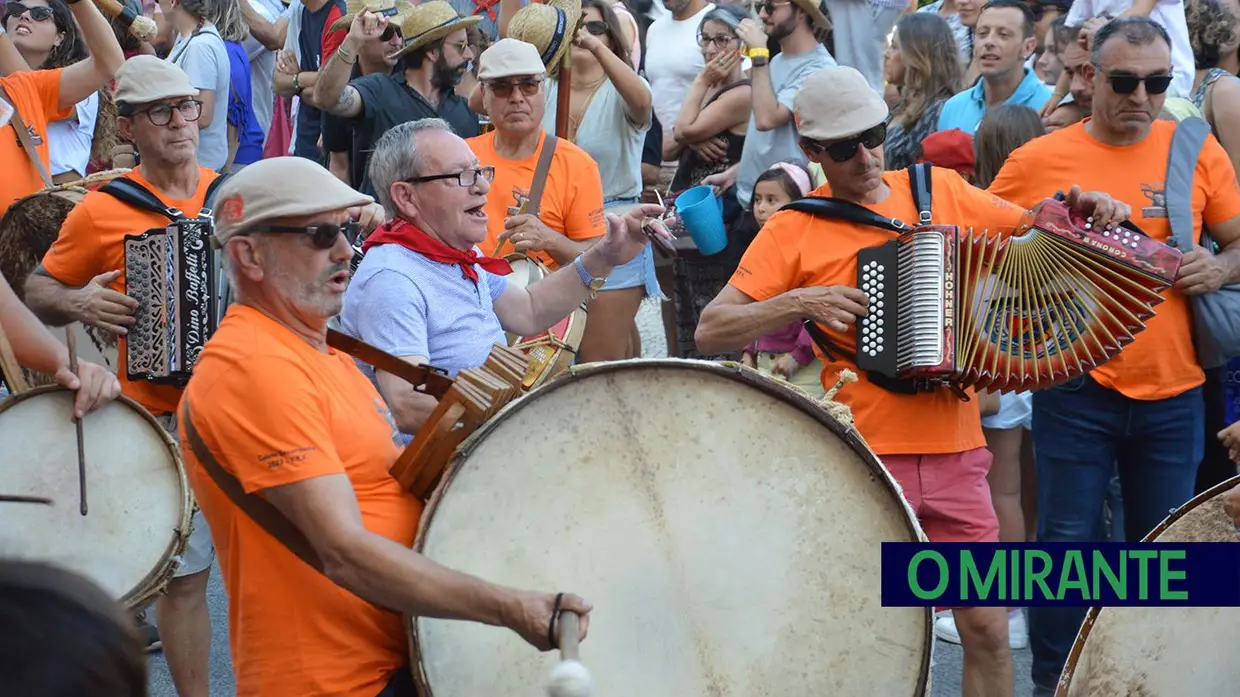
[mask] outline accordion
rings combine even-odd
[[[1066,382],[1111,359],[1141,331],[1179,272],[1181,252],[1132,228],[1091,229],[1060,200],[1046,200],[1041,204],[1031,222],[1011,236],[988,236],[937,225],[919,226],[880,246],[864,249],[858,255],[858,287],[869,296],[869,313],[857,322],[857,367],[890,378],[915,381],[923,390],[945,385],[1006,392],[1042,389]]]
[[[131,380],[144,380],[157,384],[184,386],[188,381],[200,353],[218,325],[219,317],[215,287],[217,283],[214,254],[210,246],[213,224],[211,217],[173,219],[165,228],[157,228],[124,238],[124,258],[126,278],[126,294],[138,301],[135,320],[126,337],[127,377]]]

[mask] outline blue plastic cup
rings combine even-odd
[[[721,252],[727,245],[727,236],[723,218],[723,204],[710,185],[692,187],[678,195],[675,203],[678,215],[702,255],[711,255]]]

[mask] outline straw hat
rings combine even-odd
[[[533,45],[537,49],[544,64],[553,75],[558,70],[562,56],[570,49],[582,15],[581,0],[549,0],[545,4],[532,2],[517,12],[509,23],[508,36]]]
[[[346,7],[347,13],[328,27],[330,31],[348,31],[356,15],[362,11],[368,11],[386,16],[390,23],[401,29],[403,33],[410,16],[415,6],[406,0],[348,0]]]
[[[816,27],[823,30],[831,30],[833,26],[831,20],[822,12],[822,0],[793,0],[798,8],[807,13]]]
[[[446,0],[433,0],[415,6],[409,20],[401,26],[405,41],[401,49],[388,58],[398,59],[456,31],[473,26],[481,22],[481,17],[474,15],[462,17]]]

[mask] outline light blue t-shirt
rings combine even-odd
[[[938,131],[959,129],[970,135],[974,134],[984,115],[986,107],[983,85],[984,80],[979,79],[974,85],[950,98],[944,105],[940,114],[938,125]],[[1025,68],[1024,77],[1013,94],[1004,104],[1013,104],[1027,106],[1039,112],[1053,93],[1050,88],[1040,80],[1032,70]]]
[[[227,163],[228,151],[228,108],[230,99],[231,69],[227,49],[215,26],[210,24],[205,24],[191,35],[179,37],[169,54],[169,60],[182,69],[188,76],[192,85],[199,90],[212,90],[214,94],[214,106],[210,126],[204,128],[199,123],[198,164],[218,172]]]
[[[507,340],[493,306],[506,289],[507,279],[473,266],[479,277],[477,284],[465,277],[459,265],[435,262],[398,244],[385,244],[369,249],[353,277],[345,296],[340,321],[343,332],[395,356],[426,356],[431,366],[445,370],[453,378],[462,369],[476,368],[484,364],[495,344],[506,345]],[[359,367],[374,382],[375,376],[372,366],[359,362]]]
[[[737,190],[738,200],[743,209],[748,209],[757,178],[773,164],[783,161],[793,161],[808,165],[808,160],[799,146],[796,126],[793,119],[778,128],[768,131],[759,131],[751,109],[750,117],[737,177]],[[818,43],[812,51],[792,56],[782,52],[770,60],[769,67],[771,82],[778,103],[793,111],[796,94],[809,76],[820,70],[837,64],[825,47]]]

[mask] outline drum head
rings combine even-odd
[[[55,563],[93,579],[117,599],[136,608],[158,592],[175,556],[181,553],[188,530],[191,503],[184,470],[174,442],[144,409],[124,397],[105,406],[83,419],[88,515],[80,514],[78,458],[72,414],[73,393],[58,387],[40,387],[4,401],[0,406],[0,494],[53,498],[52,506],[21,503],[0,503],[0,555]]]
[[[597,694],[654,697],[772,694],[909,696],[926,694],[931,646],[931,609],[880,607],[880,542],[919,540],[918,526],[874,455],[810,399],[746,369],[696,361],[639,360],[582,366],[511,404],[462,445],[424,516],[417,547],[432,560],[494,582],[526,589],[578,592],[596,605],[581,658],[593,675]],[[537,652],[507,630],[469,623],[419,618],[412,623],[413,660],[425,694],[435,697],[539,697],[559,654]]]
[[[1181,697],[1185,695],[1234,695],[1240,680],[1240,664],[1234,656],[1240,643],[1240,607],[1110,607],[1090,610],[1070,654],[1057,691],[1057,697],[1084,697],[1123,695],[1146,697]],[[1145,541],[1178,543],[1193,542],[1240,542],[1240,535],[1222,508],[1223,495],[1240,482],[1239,476],[1208,490],[1184,505],[1147,537]]]
[[[527,288],[534,283],[549,274],[548,269],[537,261],[523,254],[512,254],[505,257],[514,271],[506,277],[509,283],[513,283],[522,288]]]

